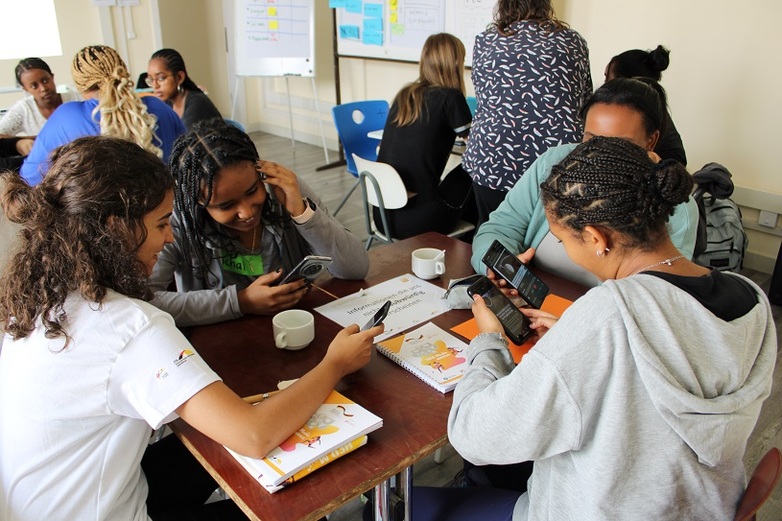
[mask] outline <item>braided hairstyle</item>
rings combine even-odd
[[[181,89],[202,92],[195,82],[188,75],[183,58],[179,52],[173,49],[165,48],[157,51],[151,56],[150,60],[159,59],[163,61],[166,67],[175,75],[180,72],[183,72],[185,77],[184,81],[180,85]]]
[[[86,300],[100,304],[109,289],[131,297],[148,299],[150,295],[145,265],[136,258],[136,252],[146,239],[147,233],[143,223],[144,216],[161,204],[168,190],[173,189],[173,179],[164,164],[153,154],[126,140],[100,136],[90,136],[77,139],[53,151],[51,168],[41,184],[31,187],[17,175],[5,173],[6,188],[2,197],[2,205],[9,219],[23,226],[19,246],[0,279],[0,323],[14,339],[26,337],[36,326],[36,319],[40,316],[48,338],[68,337],[63,327],[67,319],[63,306],[69,293],[76,291]]]
[[[573,150],[562,162],[553,167],[550,177],[540,185],[542,198],[549,218],[555,218],[559,224],[576,232],[582,232],[586,226],[600,227],[610,232],[618,232],[618,242],[627,248],[639,248],[645,251],[653,249],[666,234],[665,224],[677,205],[687,201],[693,185],[692,178],[681,164],[671,159],[655,164],[644,149],[624,139],[604,137],[594,137]]]
[[[215,226],[206,210],[212,196],[215,179],[221,169],[246,161],[255,164],[260,157],[253,142],[246,133],[235,127],[227,124],[221,118],[213,118],[198,122],[185,134],[179,137],[174,144],[169,161],[171,171],[176,181],[176,189],[174,199],[174,209],[177,220],[177,227],[184,251],[188,253],[203,278],[208,278],[212,258],[206,245],[208,238],[216,233],[220,242],[219,247],[229,254],[236,253],[229,235],[219,226]]]
[[[97,90],[99,103],[92,115],[100,114],[100,122],[101,134],[125,139],[133,142],[162,158],[162,150],[153,144],[156,119],[148,110],[135,91],[134,84],[124,63],[118,53],[111,47],[98,45],[83,48],[77,53],[72,64],[72,75],[78,90],[82,93]]]
[[[25,72],[35,69],[43,70],[53,76],[53,74],[48,64],[40,58],[34,57],[28,57],[19,61],[15,69],[15,77],[18,86],[22,87],[21,75]]]

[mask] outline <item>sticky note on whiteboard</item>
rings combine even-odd
[[[382,4],[378,3],[366,3],[364,6],[364,16],[370,18],[382,18]]]
[[[339,25],[339,34],[340,38],[347,39],[359,39],[360,33],[359,27],[355,25]]]
[[[365,32],[363,36],[363,43],[367,45],[372,45],[383,46],[383,37],[382,32]]]
[[[364,32],[367,33],[377,32],[378,33],[382,32],[382,19],[378,18],[374,18],[370,19],[364,19],[363,24]]]

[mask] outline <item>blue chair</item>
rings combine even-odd
[[[476,97],[472,96],[469,96],[465,98],[470,109],[472,115],[474,116],[477,108],[477,101]]]
[[[243,132],[245,132],[245,128],[242,124],[237,121],[228,118],[224,118],[225,123],[229,125],[233,126],[237,128]]]
[[[369,100],[338,105],[332,108],[332,114],[336,129],[343,147],[348,172],[356,177],[356,181],[349,191],[345,194],[333,213],[335,217],[350,196],[360,184],[359,173],[353,158],[353,154],[373,161],[377,159],[377,148],[380,140],[367,136],[369,131],[384,129],[390,105],[384,100]]]

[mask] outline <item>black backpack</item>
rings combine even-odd
[[[703,266],[725,271],[739,272],[742,268],[748,240],[741,221],[741,211],[734,201],[730,199],[734,188],[730,172],[723,166],[717,163],[709,163],[693,175],[696,186],[693,196],[699,208],[699,219],[698,234],[694,252],[693,261]]]

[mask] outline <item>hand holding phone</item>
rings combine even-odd
[[[498,276],[505,280],[510,286],[517,290],[522,299],[538,310],[549,292],[548,286],[540,279],[510,251],[496,239],[483,257],[482,262]]]
[[[363,331],[370,329],[382,323],[386,318],[391,305],[391,301],[389,300],[384,303],[377,311],[374,315],[360,330]]]
[[[331,264],[333,258],[325,256],[320,256],[308,255],[295,267],[283,277],[279,284],[283,284],[305,278],[308,283],[312,283],[323,271],[327,267]]]
[[[471,285],[467,291],[471,297],[477,294],[483,298],[486,305],[497,317],[510,340],[516,344],[521,344],[529,337],[532,332],[529,319],[517,308],[509,298],[486,277],[482,277]]]

